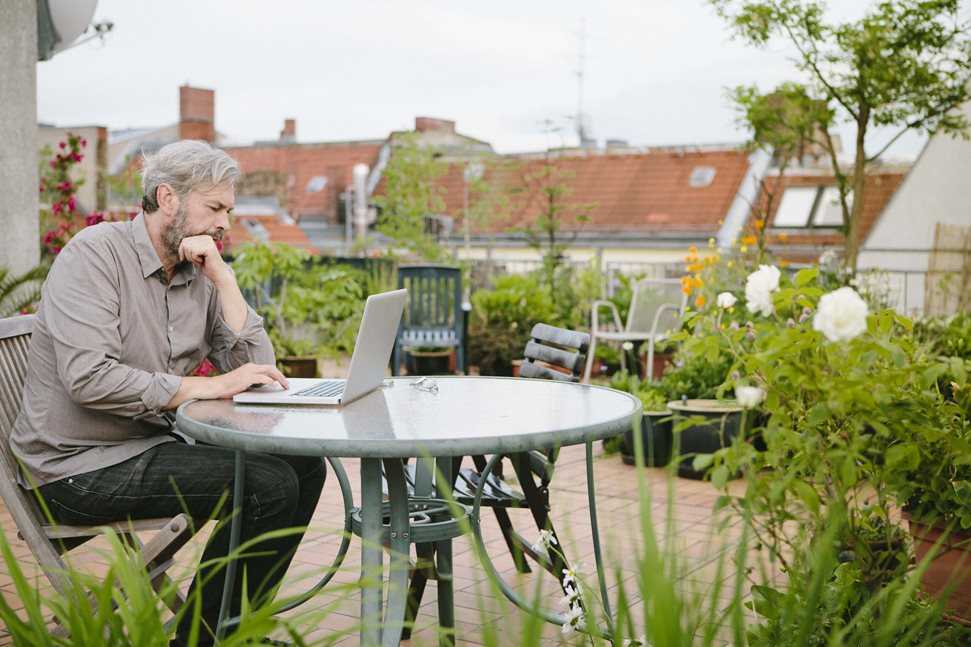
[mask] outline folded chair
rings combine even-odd
[[[0,496],[16,524],[19,538],[27,543],[41,568],[56,590],[66,592],[71,583],[66,573],[68,567],[62,557],[65,553],[110,529],[131,546],[139,548],[141,557],[156,591],[172,583],[165,573],[173,563],[175,554],[193,535],[194,529],[190,518],[185,513],[169,518],[128,521],[124,520],[101,526],[69,526],[52,524],[43,514],[35,494],[20,487],[17,481],[18,463],[10,448],[9,440],[14,423],[20,410],[27,369],[29,341],[36,316],[29,315],[0,319]],[[175,613],[185,601],[173,585],[174,594],[165,602]],[[136,533],[155,532],[147,543],[142,544]]]
[[[562,547],[550,516],[549,489],[558,450],[514,454],[506,457],[513,467],[521,492],[503,482],[501,469],[494,470],[488,477],[480,506],[492,508],[508,548],[520,573],[527,573],[531,571],[525,555],[561,581],[563,569],[569,566],[561,555]],[[520,377],[579,382],[590,338],[587,334],[539,323],[534,326],[524,352],[524,360],[520,370]],[[508,512],[508,508],[529,508],[537,530],[549,530],[555,539],[558,550],[547,556],[532,549],[533,543],[515,530]],[[471,506],[481,473],[486,467],[489,457],[478,455],[471,457],[476,468],[454,469],[453,495],[457,502]],[[406,626],[402,639],[409,638],[408,625],[414,621],[427,580],[435,577],[434,569],[418,565],[412,570]],[[416,549],[421,563],[433,564],[433,547],[418,545]],[[409,490],[415,485],[413,479],[409,484]],[[409,478],[415,479],[413,469]]]

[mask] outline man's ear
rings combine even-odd
[[[177,213],[179,208],[179,199],[173,189],[168,185],[163,183],[159,185],[156,190],[156,201],[164,215],[170,217]]]

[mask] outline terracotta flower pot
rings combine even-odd
[[[283,357],[278,360],[282,371],[287,377],[300,378],[314,378],[319,376],[318,372],[317,361],[316,357]]]
[[[967,625],[971,625],[971,531],[952,530],[949,534],[946,527],[917,520],[905,513],[905,517],[908,521],[918,561],[922,560],[933,550],[936,543],[941,542],[935,557],[931,560],[921,579],[923,592],[935,598],[947,594],[946,610],[955,620]]]

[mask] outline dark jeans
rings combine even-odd
[[[216,516],[222,518],[231,514],[234,467],[234,451],[217,447],[170,442],[155,447],[125,462],[44,485],[39,488],[57,522],[75,525],[92,525],[123,520],[174,516],[185,511],[200,523]],[[242,506],[242,542],[276,529],[308,526],[316,507],[326,476],[325,464],[320,458],[246,454],[245,496]],[[246,551],[266,554],[240,559],[232,609],[233,616],[239,612],[243,572],[250,600],[265,600],[282,578],[302,538],[303,532],[261,542]],[[202,617],[211,631],[215,631],[224,582],[223,571],[210,578],[201,568],[192,584],[191,591],[195,592],[202,578]],[[212,534],[202,557],[202,563],[224,557],[229,553],[229,522]],[[187,637],[191,612],[187,612],[178,632],[178,640]],[[202,639],[211,641],[214,637],[203,628]]]

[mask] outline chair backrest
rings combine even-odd
[[[556,327],[538,322],[531,331],[531,338],[527,343],[524,354],[524,360],[520,370],[520,377],[539,378],[578,382],[586,361],[586,353],[589,347],[590,338],[589,334]]]
[[[461,269],[454,267],[425,265],[423,266],[402,266],[398,268],[398,288],[408,288],[409,300],[402,318],[402,330],[451,331],[457,339],[462,336],[462,292]],[[434,334],[427,345],[434,345]]]
[[[18,462],[10,447],[10,438],[14,424],[21,409],[28,364],[29,343],[36,319],[36,315],[24,315],[0,320],[0,496],[14,520],[21,535],[28,544],[54,586],[60,588],[67,585],[58,551],[53,545],[43,530],[44,520],[36,499],[18,484]]]
[[[682,317],[686,307],[687,299],[681,288],[680,279],[642,279],[635,284],[626,325],[626,332],[651,333],[655,319],[663,306],[667,306],[660,315],[656,332],[661,333],[679,328]]]

